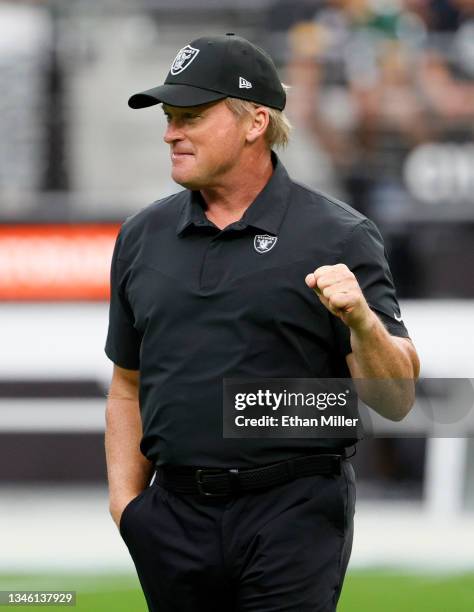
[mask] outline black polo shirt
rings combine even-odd
[[[344,356],[351,352],[349,329],[326,309],[305,282],[305,276],[318,267],[343,262],[354,272],[369,304],[393,335],[409,337],[404,324],[396,319],[401,315],[382,239],[374,223],[349,206],[292,181],[276,155],[272,154],[274,171],[268,183],[238,221],[221,230],[205,217],[200,193],[186,190],[154,203],[128,218],[123,224],[115,245],[111,269],[111,294],[109,327],[105,350],[110,359],[123,368],[140,369],[140,407],[143,424],[142,453],[160,463],[222,467],[251,467],[311,452],[314,447],[350,444],[352,440],[268,439],[229,439],[222,436],[222,404],[223,378],[310,378],[350,377]]]

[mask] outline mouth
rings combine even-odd
[[[193,156],[193,154],[192,153],[184,152],[173,152],[172,151],[171,156],[172,161],[176,161],[189,157]]]

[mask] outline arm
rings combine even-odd
[[[415,382],[419,375],[420,363],[415,347],[409,339],[396,337],[389,334],[377,316],[369,309],[366,327],[351,328],[351,342],[352,352],[346,356],[346,361],[360,398],[383,416],[392,420],[400,420],[406,416],[414,404],[415,396]],[[375,379],[385,379],[384,383],[373,381]]]
[[[385,417],[397,421],[405,417],[413,406],[415,395],[415,382],[419,374],[419,361],[415,348],[409,340],[391,336],[376,315],[370,308],[354,275],[344,263],[331,266],[322,266],[306,277],[306,284],[314,290],[325,307],[334,315],[338,317],[349,327],[352,352],[346,358],[347,363],[361,400]],[[382,385],[379,379],[385,379],[382,392]]]
[[[105,447],[109,490],[109,507],[113,520],[118,526],[122,512],[129,501],[147,487],[151,479],[154,465],[142,455],[139,447],[142,434],[142,427],[139,406],[139,370],[128,370],[115,365],[109,391],[106,409]]]

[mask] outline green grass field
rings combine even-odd
[[[400,574],[378,571],[353,571],[347,576],[338,612],[474,612],[474,574],[454,575],[418,575]],[[16,589],[21,590],[75,590],[77,594],[77,605],[72,609],[82,612],[146,612],[147,608],[136,577],[130,575],[92,576],[84,575],[78,576],[62,574],[55,576],[32,576],[4,575],[0,576],[0,590]],[[31,610],[32,606],[1,606],[1,610]],[[40,606],[41,611],[68,609],[64,607]]]

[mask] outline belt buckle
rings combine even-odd
[[[204,483],[202,481],[203,472],[204,473],[216,474],[223,473],[223,471],[219,469],[197,469],[195,474],[195,478],[198,488],[199,494],[209,497],[224,497],[230,495],[227,493],[209,492],[204,490],[203,487]]]

